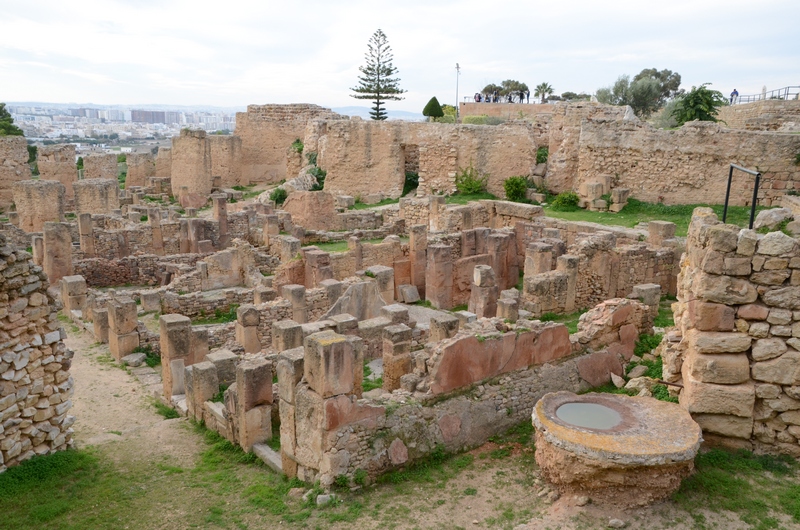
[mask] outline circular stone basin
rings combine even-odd
[[[596,501],[628,506],[648,504],[667,496],[678,488],[682,479],[692,472],[694,458],[702,441],[700,428],[683,408],[675,404],[644,397],[594,393],[577,395],[567,391],[545,394],[535,405],[532,418],[536,431],[536,459],[545,477],[563,493],[588,494]]]

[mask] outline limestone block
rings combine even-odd
[[[301,325],[293,320],[275,321],[272,326],[272,346],[274,350],[278,352],[299,347],[303,345],[303,337]]]
[[[418,302],[421,298],[418,290],[415,285],[404,284],[398,287],[400,301],[404,303],[411,304]]]
[[[302,378],[304,374],[304,359],[305,351],[303,347],[299,347],[283,351],[278,357],[277,367],[278,387],[280,399],[287,403],[291,404],[295,404],[295,388]]]
[[[765,304],[769,306],[795,310],[800,309],[800,287],[785,287],[781,288],[768,290],[763,293],[762,298]]]
[[[271,301],[275,300],[277,296],[277,291],[270,287],[266,287],[260,286],[255,288],[254,293],[254,304],[259,305]]]
[[[754,385],[750,382],[732,385],[726,385],[707,383],[702,382],[694,378],[690,372],[688,364],[684,363],[682,372],[684,387],[680,394],[679,399],[681,405],[692,414],[698,413],[729,414],[742,417],[752,417],[755,400],[755,394]]]
[[[138,322],[137,319],[137,310],[136,303],[129,297],[122,297],[109,300],[107,305],[108,309],[109,325],[111,332],[117,334],[127,334],[136,330]]]
[[[236,378],[236,367],[239,357],[228,349],[219,349],[205,356],[205,360],[214,364],[219,382],[219,384],[229,386],[235,382]]]
[[[763,227],[767,227],[771,230],[776,228],[784,221],[794,219],[791,211],[785,208],[773,208],[759,212],[755,219],[753,227],[756,231]]]
[[[688,303],[689,315],[689,325],[701,331],[732,331],[734,327],[734,321],[735,309],[723,304],[709,303],[705,303],[699,300],[693,300]]]
[[[770,314],[770,309],[760,304],[747,304],[739,307],[737,311],[737,317],[748,320],[766,320]]]
[[[754,322],[749,326],[748,331],[749,335],[755,338],[764,338],[769,335],[770,325],[765,322]]]
[[[160,346],[162,361],[162,377],[165,398],[169,399],[173,395],[184,393],[183,382],[184,368],[194,363],[191,354],[191,320],[186,316],[175,314],[169,314],[159,317],[160,335]]]
[[[310,388],[323,398],[331,397],[341,394],[352,393],[354,389],[354,377],[356,356],[352,346],[345,337],[332,331],[325,331],[306,336],[305,345],[304,376]]]
[[[755,362],[751,369],[752,378],[758,381],[783,385],[796,385],[800,384],[800,352],[790,349],[777,358],[761,362]]]
[[[335,323],[335,332],[343,335],[348,335],[357,332],[358,328],[358,319],[351,315],[346,313],[331,316],[329,319]]]
[[[751,259],[746,257],[737,258],[725,257],[723,263],[722,273],[727,275],[740,276],[745,276],[751,273]]]
[[[686,334],[690,350],[701,353],[732,353],[743,352],[749,349],[752,341],[751,337],[746,334],[733,332],[728,333],[724,332],[707,332],[692,330]]]
[[[109,333],[108,338],[110,351],[115,360],[119,361],[124,357],[132,353],[134,349],[139,346],[139,335],[137,331],[123,334],[118,334],[113,332]]]
[[[378,289],[383,300],[387,303],[392,303],[394,300],[394,268],[380,265],[374,265],[366,269],[367,275],[374,278],[378,285]]]
[[[512,322],[516,322],[519,316],[518,309],[518,301],[511,299],[501,299],[497,301],[497,317]]]
[[[790,253],[794,250],[796,241],[792,237],[787,235],[782,232],[777,231],[775,232],[771,232],[765,235],[759,240],[757,248],[758,254],[776,256]]]
[[[108,319],[108,310],[104,308],[105,309],[93,309],[93,332],[97,341],[103,343],[108,343],[109,330]]]
[[[405,306],[398,304],[392,304],[381,307],[380,316],[389,319],[392,324],[409,323],[410,319],[408,310]]]
[[[600,386],[610,381],[612,373],[618,376],[622,376],[623,372],[623,368],[618,356],[607,351],[599,351],[582,357],[577,360],[578,375],[593,387]]]
[[[698,381],[706,383],[729,384],[744,383],[750,379],[750,366],[746,354],[706,354],[696,353],[688,356],[685,361],[692,376]]]
[[[238,320],[235,324],[235,339],[237,343],[243,347],[245,353],[256,353],[261,351],[261,344],[258,335],[258,328],[255,326],[244,326]]]
[[[258,406],[266,404],[272,404],[273,400],[273,392],[272,388],[273,374],[273,367],[271,362],[263,358],[259,359],[242,361],[236,368],[236,388],[238,400],[238,405],[241,409],[246,411]]]
[[[79,296],[87,294],[87,286],[86,281],[83,276],[77,275],[73,275],[71,276],[64,276],[62,279],[62,294],[68,296]]]
[[[723,414],[693,414],[691,418],[698,423],[703,431],[735,438],[750,439],[753,429],[753,419],[731,415]]]
[[[140,298],[142,309],[146,312],[152,312],[161,310],[161,299],[159,291],[141,291],[140,294]]]
[[[239,422],[238,439],[239,444],[245,452],[250,452],[255,444],[264,442],[272,438],[272,426],[271,421],[272,413],[272,409],[271,405],[260,405],[244,411],[240,414]]]
[[[212,399],[220,391],[220,386],[217,369],[213,363],[207,361],[198,363],[186,368],[184,375],[184,380],[187,384],[187,402],[191,399],[196,414],[204,410],[204,402]],[[190,397],[188,389],[191,385],[192,394]]]
[[[430,342],[438,342],[455,336],[459,329],[460,320],[457,316],[446,314],[431,316],[430,323]]]
[[[237,322],[245,327],[258,326],[260,319],[260,313],[252,304],[245,304],[237,308]]]
[[[710,302],[715,302],[727,305],[731,305],[748,304],[756,301],[758,294],[754,286],[747,281],[742,279],[704,273],[700,273],[692,285],[694,293],[697,297]],[[768,305],[776,305],[769,302],[765,300]],[[798,305],[800,308],[800,298]]]
[[[758,241],[758,234],[753,230],[743,229],[739,232],[736,251],[738,255],[748,256],[752,256],[755,252]]]
[[[786,344],[781,338],[763,338],[755,341],[753,345],[751,354],[754,361],[765,361],[780,356],[788,350]]]
[[[708,228],[706,235],[709,248],[719,252],[731,252],[737,249],[739,236],[739,230],[729,225],[715,225]]]
[[[497,285],[495,273],[491,266],[485,265],[478,265],[474,267],[473,280],[474,285],[481,287],[493,287]]]

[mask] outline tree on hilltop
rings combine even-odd
[[[554,93],[554,89],[552,87],[549,83],[544,82],[536,86],[534,93],[534,97],[541,97],[541,103],[545,103],[548,97]]]
[[[370,115],[373,120],[386,120],[387,114],[381,103],[390,100],[403,100],[399,95],[407,91],[399,88],[399,78],[394,77],[397,73],[397,68],[393,66],[393,55],[386,36],[379,28],[369,40],[367,53],[365,54],[366,64],[358,68],[362,74],[358,77],[359,85],[351,90],[355,92],[352,96],[357,99],[363,99],[372,100],[374,104],[370,111]]]
[[[726,105],[728,101],[721,92],[706,88],[711,83],[705,83],[697,87],[693,86],[691,90],[678,100],[677,104],[672,113],[679,125],[695,120],[716,122],[719,121],[716,116],[720,107]]]
[[[439,118],[444,116],[444,112],[437,98],[434,95],[429,101],[424,108],[422,112],[423,116],[431,118]]]
[[[601,103],[620,106],[629,105],[637,116],[641,118],[647,118],[660,107],[661,85],[657,80],[647,77],[631,83],[629,75],[621,75],[612,86],[598,89],[596,94],[597,100]]]
[[[0,103],[0,136],[24,136],[23,131],[13,123],[13,119],[7,109],[5,103]]]
[[[644,69],[633,78],[634,83],[642,79],[653,79],[659,83],[659,87],[660,95],[658,103],[660,107],[664,106],[667,101],[683,95],[685,91],[680,89],[681,77],[679,73],[666,69],[659,71],[654,68],[649,69]]]

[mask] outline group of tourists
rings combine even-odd
[[[504,98],[506,103],[529,103],[530,94],[529,90],[521,91],[523,90],[510,92],[502,97],[496,89],[492,92],[487,94],[483,94],[479,92],[475,93],[473,98],[475,102],[480,103],[480,102],[491,103],[500,103]]]

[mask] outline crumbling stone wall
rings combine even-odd
[[[171,161],[171,177],[172,195],[176,196],[180,195],[182,187],[186,187],[188,193],[195,193],[203,197],[210,195],[212,186],[211,161],[211,151],[210,144],[206,140],[206,132],[201,130],[182,129],[180,135],[172,138]]]
[[[800,131],[800,100],[762,100],[754,102],[723,107],[719,109],[717,117],[723,126],[735,129],[755,131],[769,131],[792,132]]]
[[[710,122],[691,122],[674,131],[656,129],[646,123],[630,121],[587,120],[583,123],[580,134],[579,161],[575,168],[577,177],[571,184],[575,189],[580,183],[593,181],[602,176],[611,175],[612,187],[630,188],[632,197],[643,201],[682,204],[702,202],[721,205],[724,201],[730,162],[750,168],[760,168],[763,172],[759,195],[759,204],[768,205],[786,192],[795,188],[795,180],[800,180],[800,170],[793,160],[800,149],[800,136],[796,135],[728,129]],[[748,205],[752,197],[753,177],[740,172],[735,172],[730,196],[731,204]],[[551,181],[551,172],[548,168],[548,186]]]
[[[125,183],[127,188],[134,186],[139,186],[144,187],[148,185],[148,178],[156,176],[156,161],[152,154],[148,153],[131,153],[126,156],[128,170]]]
[[[27,142],[24,136],[2,136],[0,139],[0,207],[7,207],[13,202],[13,195],[12,188],[14,183],[19,181],[26,180],[31,178],[31,172],[27,161],[29,157],[27,149]]]
[[[67,144],[63,145],[43,146],[38,149],[37,160],[37,164],[41,180],[52,180],[61,182],[65,187],[67,199],[72,199],[74,195],[72,186],[74,182],[78,180],[78,173],[76,165],[76,147],[72,144]]]
[[[3,428],[0,432],[0,472],[35,456],[63,450],[72,445],[72,425],[76,419],[68,413],[72,405],[73,381],[69,373],[72,355],[62,341],[64,336],[57,318],[56,301],[47,292],[48,280],[41,267],[35,265],[29,253],[7,246],[4,236],[0,235],[0,253],[3,257],[0,278],[2,301],[0,328],[5,338],[0,357],[0,416]]]
[[[219,177],[221,187],[231,187],[242,184],[249,184],[249,181],[241,181],[241,172],[242,142],[240,136],[231,135],[209,135],[207,138],[210,146],[211,168],[211,173],[212,179]]]
[[[19,218],[19,228],[27,232],[42,232],[45,221],[59,222],[64,220],[65,186],[58,181],[38,180],[25,180],[14,183],[13,188],[13,196]]]
[[[171,176],[172,150],[170,147],[159,147],[156,159],[156,172],[155,176],[161,178],[168,178]]]
[[[75,210],[78,215],[83,213],[98,214],[110,214],[112,211],[120,208],[119,191],[119,185],[116,178],[89,178],[74,183],[73,187],[75,195]]]
[[[246,113],[237,113],[235,134],[241,139],[241,182],[245,184],[254,183],[272,183],[295,176],[287,174],[287,150],[296,139],[304,139],[307,123],[313,120],[328,120],[332,122],[346,118],[335,113],[329,109],[310,104],[292,104],[290,105],[249,105]],[[314,148],[310,143],[304,153],[312,152]]]
[[[721,223],[709,208],[697,208],[693,215],[679,277],[678,301],[673,307],[678,334],[663,344],[664,378],[668,381],[682,381],[680,403],[703,428],[705,441],[750,449],[760,452],[784,453],[800,457],[800,338],[800,249],[797,240],[780,232],[771,232],[765,235]]]
[[[84,158],[84,170],[83,179],[112,179],[117,180],[119,172],[117,158],[117,154],[90,154]]]

